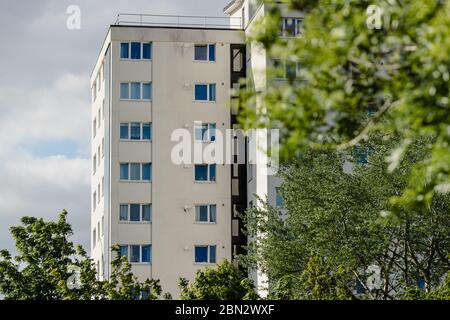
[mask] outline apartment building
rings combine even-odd
[[[256,205],[256,196],[267,197],[273,204],[281,206],[281,200],[276,191],[280,182],[265,165],[247,164],[249,154],[265,157],[256,146],[267,143],[267,135],[260,135],[256,144],[236,143],[233,164],[198,162],[178,164],[173,161],[174,132],[181,129],[190,133],[189,147],[193,149],[197,146],[203,148],[215,143],[217,134],[237,126],[236,110],[230,107],[237,98],[239,79],[247,77],[253,85],[261,89],[267,86],[266,67],[269,62],[263,50],[253,45],[246,45],[246,36],[251,32],[253,20],[264,15],[265,7],[258,1],[234,0],[223,10],[228,17],[187,17],[173,16],[157,17],[149,15],[119,15],[116,23],[110,26],[91,76],[92,100],[92,170],[91,255],[95,262],[100,279],[108,278],[111,272],[112,246],[118,245],[120,253],[128,258],[136,276],[142,280],[149,278],[160,279],[164,290],[177,297],[179,293],[177,285],[179,277],[193,279],[197,270],[214,265],[225,259],[232,261],[235,255],[243,253],[247,240],[242,230],[242,222],[238,216],[249,206]],[[267,277],[257,270],[250,273],[263,295],[267,292]],[[244,155],[245,161],[238,165],[237,154]]]

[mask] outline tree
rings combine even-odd
[[[267,13],[263,21],[257,21],[250,42],[266,49],[268,57],[285,60],[300,65],[300,79],[290,79],[284,85],[269,83],[267,90],[256,90],[251,86],[242,91],[242,110],[240,120],[245,128],[280,128],[282,141],[282,155],[286,159],[294,158],[309,148],[333,150],[343,150],[350,149],[366,139],[373,131],[396,132],[400,138],[390,157],[390,171],[395,170],[414,141],[430,135],[432,139],[426,147],[430,155],[414,165],[404,191],[392,196],[393,203],[411,207],[431,205],[433,194],[450,191],[450,141],[449,126],[450,88],[448,84],[450,76],[448,68],[450,64],[450,1],[392,0],[369,1],[288,0],[282,1],[294,9],[304,11],[303,30],[300,36],[288,39],[279,37],[280,13],[273,1],[265,0]],[[257,109],[258,101],[263,101],[263,106]]]
[[[72,229],[67,220],[67,211],[62,211],[57,222],[46,222],[42,219],[27,217],[21,218],[22,226],[12,227],[11,232],[15,240],[18,254],[14,259],[8,251],[2,249],[0,257],[0,293],[7,299],[28,300],[97,299],[103,296],[102,283],[96,280],[96,272],[92,262],[87,256],[85,251],[79,246],[75,249],[73,243],[68,240],[72,233]],[[74,268],[80,269],[80,287],[69,289],[67,282]]]
[[[203,270],[198,270],[194,280],[190,283],[185,278],[180,278],[179,285],[181,292],[180,298],[183,300],[254,300],[258,298],[251,281],[244,273],[227,261],[225,261],[212,268],[207,267]]]
[[[442,278],[450,268],[450,196],[436,195],[428,208],[407,208],[390,203],[388,199],[392,196],[400,194],[407,184],[412,166],[427,156],[426,140],[412,144],[399,168],[394,173],[387,173],[385,159],[396,142],[395,136],[375,135],[369,139],[370,143],[360,144],[354,153],[308,150],[301,154],[298,159],[281,169],[280,174],[284,182],[280,189],[287,217],[280,216],[279,210],[270,206],[263,198],[260,205],[250,209],[246,216],[249,235],[255,239],[249,246],[248,264],[257,267],[267,273],[272,285],[272,296],[295,299],[353,299],[362,297],[354,293],[358,284],[365,292],[364,299],[398,299],[407,288],[417,287],[417,282],[424,283],[424,294],[430,293],[441,285]],[[353,170],[344,172],[343,163],[349,164],[353,162]],[[388,215],[392,211],[396,211],[397,215]]]
[[[0,251],[0,292],[5,299],[24,300],[87,300],[98,299],[129,300],[133,299],[152,300],[160,298],[162,290],[158,280],[147,280],[140,282],[132,273],[131,266],[127,259],[118,255],[118,248],[114,247],[115,258],[112,262],[112,268],[110,281],[98,281],[93,261],[87,255],[84,249],[80,245],[75,249],[73,243],[68,240],[73,233],[70,225],[67,221],[67,211],[62,211],[57,222],[47,222],[39,218],[27,217],[21,218],[22,226],[12,227],[11,232],[16,242],[18,254],[14,259],[9,252],[5,250]],[[169,294],[165,294],[164,298],[170,298]]]

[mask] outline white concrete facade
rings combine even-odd
[[[172,131],[181,128],[188,129],[194,137],[194,122],[215,123],[218,130],[230,129],[230,44],[240,44],[244,42],[243,32],[233,30],[122,26],[111,26],[93,72],[91,83],[93,89],[92,118],[96,133],[92,141],[93,168],[92,185],[92,256],[98,267],[100,278],[108,278],[110,271],[111,247],[115,245],[132,245],[151,246],[151,262],[132,263],[134,273],[141,279],[149,278],[160,279],[164,291],[178,297],[178,277],[193,278],[197,270],[213,263],[196,263],[194,257],[195,246],[216,246],[216,264],[224,259],[231,260],[231,174],[229,165],[216,165],[216,182],[195,181],[194,166],[175,165],[171,160],[171,151],[175,143],[171,141]],[[151,123],[151,141],[133,141],[121,139],[120,132],[121,123]],[[152,222],[120,221],[120,206],[125,204],[151,205]],[[151,164],[151,181],[125,181],[120,177],[121,163]],[[137,100],[121,99],[120,92],[121,83],[152,83],[152,96],[150,100]],[[121,59],[121,44],[130,42],[151,43],[151,59],[141,60]],[[214,102],[199,102],[194,100],[194,86],[199,83],[216,84],[216,98]],[[195,222],[195,205],[215,204],[217,218],[215,223]],[[215,62],[194,61],[194,44],[215,44]]]

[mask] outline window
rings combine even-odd
[[[97,121],[95,118],[93,121],[93,135],[94,139],[96,137],[97,127]]]
[[[145,59],[149,60],[151,59],[152,51],[152,44],[150,43],[143,43],[142,46],[143,51],[143,55],[142,58]]]
[[[151,261],[151,246],[149,245],[145,245],[141,246],[141,262],[144,263],[150,263]]]
[[[104,144],[105,140],[106,139],[102,138],[101,151],[102,149],[102,158],[104,158],[104,150],[105,152],[104,148],[105,150]]]
[[[214,62],[216,58],[216,45],[214,44],[198,44],[194,46],[194,60],[197,61],[207,61]]]
[[[101,236],[100,229],[100,222],[98,222],[97,227],[98,232],[97,236],[98,236],[97,240],[100,241]]]
[[[283,199],[281,195],[280,189],[279,188],[275,188],[276,198],[275,200],[276,208],[282,208],[283,206]]]
[[[93,174],[97,173],[96,172],[96,166],[97,160],[96,159],[96,155],[94,155],[93,158]]]
[[[138,245],[131,245],[130,248],[130,262],[133,263],[139,263],[140,261],[140,246]]]
[[[148,164],[142,164],[142,180],[147,181],[151,181],[151,168],[152,168],[150,163],[146,163]]]
[[[150,43],[132,42],[131,43],[127,42],[122,42],[120,48],[120,55],[121,59],[144,60],[150,60],[152,56],[152,44]]]
[[[121,83],[120,86],[120,99],[129,99],[129,83]]]
[[[122,163],[124,164],[120,164],[120,179],[123,180],[128,180],[129,178],[129,164],[127,163]]]
[[[149,81],[149,83],[143,83],[142,86],[142,98],[145,100],[151,100],[152,98],[152,85]]]
[[[129,220],[128,215],[128,204],[124,205],[120,205],[120,209],[119,216],[120,221],[127,221]]]
[[[120,163],[120,180],[143,181],[151,181],[151,171],[152,167],[151,163]]]
[[[122,245],[120,246],[119,247],[119,254],[121,257],[124,256],[131,262],[129,263],[151,263],[151,245]]]
[[[214,123],[203,123],[199,122],[195,124],[195,137],[196,141],[215,141],[215,136],[216,124]]]
[[[216,246],[195,246],[195,263],[216,263]]]
[[[151,220],[152,212],[152,208],[151,204],[145,204],[147,205],[142,205],[142,221],[150,222]]]
[[[121,43],[121,59],[129,59],[129,43]]]
[[[121,123],[120,126],[120,139],[127,140],[129,139],[129,123]]]
[[[151,140],[151,123],[143,123],[142,126],[142,140]]]
[[[141,180],[141,164],[139,163],[131,163],[130,166],[130,180]]]
[[[93,248],[95,248],[97,238],[96,237],[96,230],[94,227],[92,234],[92,240]]]
[[[282,18],[281,23],[281,35],[285,37],[291,37],[296,36],[302,32],[303,25],[302,20],[303,19],[297,18]]]
[[[129,83],[120,83],[120,100],[152,100],[152,83],[150,82],[140,83],[142,82],[133,82]]]
[[[92,97],[93,101],[95,101],[97,97],[97,91],[96,87],[97,89],[96,79],[95,81],[92,88]]]
[[[216,205],[196,205],[195,208],[195,221],[198,222],[203,222],[216,223],[217,221],[217,209]]]
[[[126,222],[151,222],[152,208],[151,204],[121,204],[119,207],[119,220]]]
[[[140,100],[141,98],[141,83],[137,82],[132,82],[131,85],[131,99],[134,100]]]
[[[131,42],[131,59],[141,59],[141,43],[137,42]]]
[[[97,150],[98,160],[98,164],[96,165],[100,166],[101,160],[100,153],[101,155],[101,148],[99,145]]]
[[[215,102],[216,100],[216,84],[196,84],[195,87],[195,100],[198,101],[208,101]]]
[[[104,196],[105,184],[104,175],[102,178],[102,183],[101,181],[102,187],[102,198]]]
[[[93,200],[92,198],[93,202],[93,211],[97,210],[96,209],[97,199],[97,194],[96,190],[93,194]]]
[[[97,196],[98,194],[97,200],[99,204],[100,202],[100,198],[101,200],[100,193],[101,195],[100,191],[100,187],[101,189],[100,184],[99,182],[97,189]]]
[[[274,58],[273,63],[275,70],[275,77],[278,79],[292,79],[299,78],[300,74],[300,66],[298,63],[290,61],[284,61],[279,59],[275,59]]]
[[[130,204],[130,221],[134,222],[138,222],[141,220],[140,213],[140,204]]]
[[[125,256],[128,260],[128,246],[124,245],[126,246],[123,245],[121,246],[119,246],[119,256],[122,256],[120,257]]]
[[[141,140],[141,124],[139,123],[135,123],[135,122],[130,124],[131,129],[131,133],[130,136],[131,140]]]
[[[209,165],[206,164],[202,165],[195,165],[195,181],[209,181],[213,182],[216,181],[216,166],[215,164],[211,164]]]
[[[121,123],[120,126],[120,139],[123,140],[151,140],[151,123]]]

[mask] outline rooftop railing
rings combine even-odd
[[[163,26],[182,27],[205,28],[241,29],[243,28],[241,18],[233,17],[229,17],[221,16],[223,17],[211,16],[195,16],[173,15],[138,14],[124,13],[119,13],[115,25],[126,25],[149,26]]]

